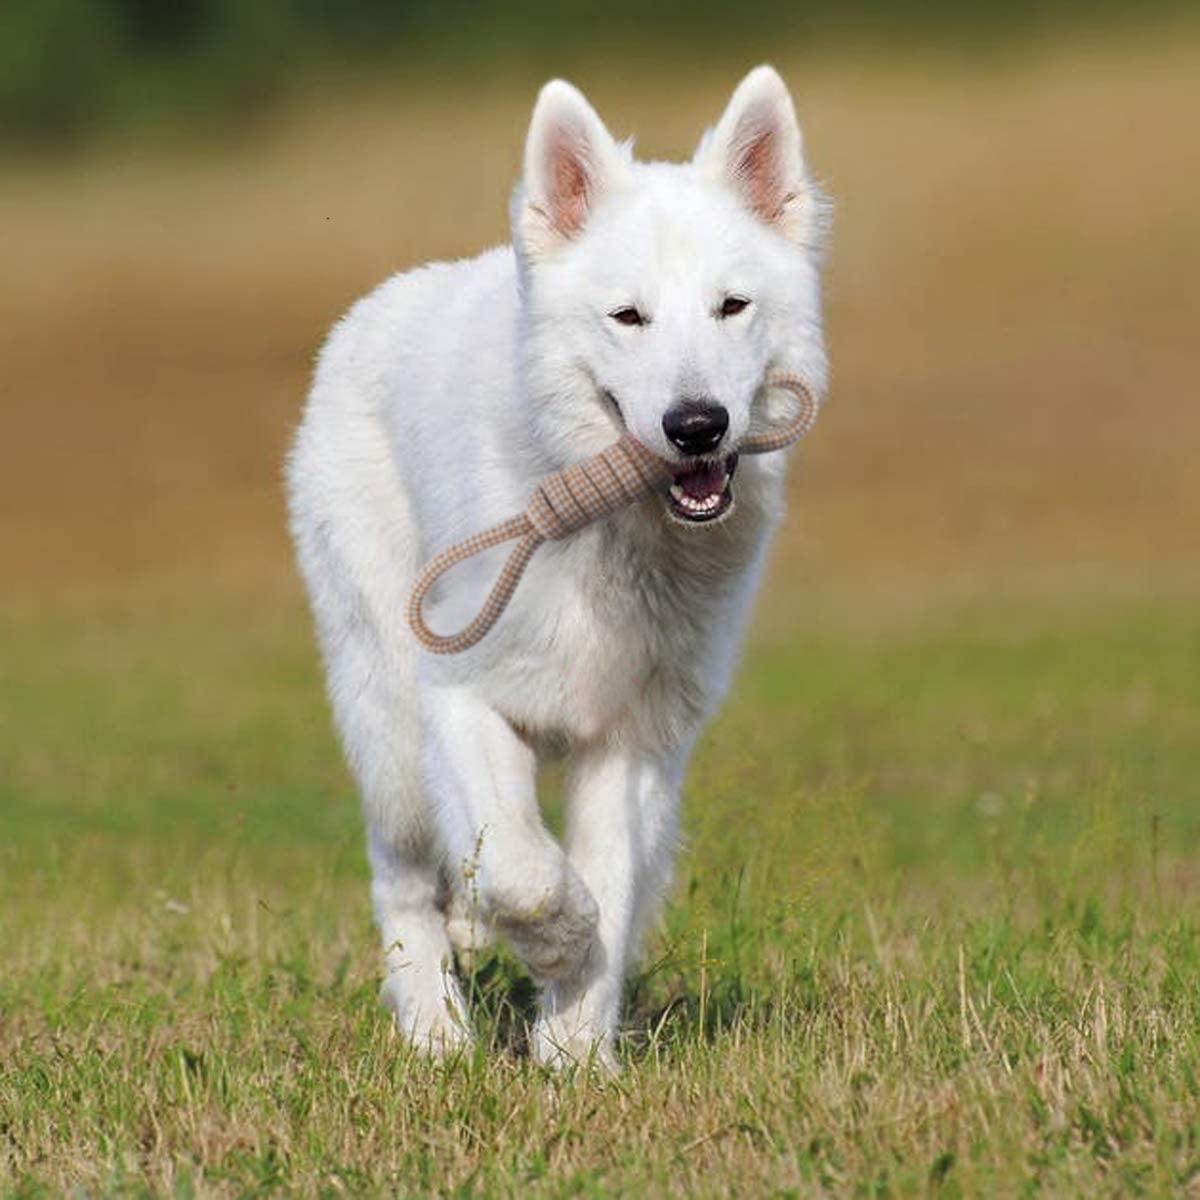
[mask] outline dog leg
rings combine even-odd
[[[415,1045],[439,1057],[469,1042],[464,1000],[453,972],[452,952],[439,906],[439,874],[431,861],[406,854],[373,834],[368,845],[372,872],[372,899],[376,918],[384,942],[385,976],[381,991],[382,999],[395,1015],[398,1029]]]
[[[546,982],[575,972],[593,939],[598,914],[592,896],[542,823],[536,793],[534,754],[502,716],[464,688],[430,688],[424,706],[426,775],[435,797],[451,873],[459,873],[452,886],[475,898],[486,920],[508,940],[537,980]]]
[[[596,940],[579,971],[547,988],[542,996],[542,1014],[534,1033],[535,1052],[542,1062],[554,1066],[595,1063],[607,1069],[616,1069],[615,1041],[625,973],[645,923],[653,913],[667,879],[673,854],[682,764],[673,760],[662,761],[606,746],[583,751],[573,765],[569,783],[568,856],[596,900],[600,913]]]
[[[390,635],[381,614],[400,607],[404,593],[371,601],[354,582],[355,572],[322,531],[322,522],[309,522],[303,557],[326,661],[330,701],[347,759],[363,803],[372,876],[372,901],[383,944],[385,973],[380,996],[395,1015],[399,1031],[419,1047],[439,1055],[469,1041],[462,995],[450,968],[452,954],[439,902],[438,867],[441,857],[430,818],[430,801],[421,779],[420,726],[412,695],[417,682],[416,653]]]

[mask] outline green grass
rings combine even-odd
[[[687,841],[672,902],[630,992],[620,1079],[550,1078],[520,1054],[529,989],[508,957],[490,959],[477,976],[480,1051],[440,1067],[410,1056],[376,1004],[377,970],[356,804],[329,729],[303,615],[231,605],[155,616],[13,616],[0,640],[0,1193],[41,1195],[81,1186],[90,1194],[813,1194],[1181,1194],[1200,1188],[1200,613],[1184,607],[971,621],[880,636],[809,636],[752,652],[726,711],[706,738],[688,783]]]

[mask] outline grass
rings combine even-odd
[[[13,1194],[108,1193],[778,1194],[1176,1193],[1200,1187],[1200,697],[1200,623],[1193,609],[1169,605],[1095,613],[1086,620],[964,620],[874,637],[803,636],[753,651],[730,706],[705,741],[688,786],[688,839],[673,899],[630,993],[620,1079],[551,1078],[522,1056],[520,1030],[530,988],[503,952],[477,974],[480,1052],[439,1067],[409,1055],[376,1003],[377,969],[356,806],[325,719],[317,672],[300,608],[227,603],[202,610],[12,620],[3,635],[0,727],[0,1191]]]

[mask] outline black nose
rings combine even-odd
[[[713,451],[722,439],[729,425],[729,414],[724,406],[708,400],[686,400],[675,405],[667,411],[663,418],[663,429],[668,439],[685,454],[700,455]]]

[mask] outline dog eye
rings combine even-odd
[[[611,312],[609,316],[620,324],[627,326],[640,326],[646,323],[642,314],[634,306],[623,306]]]
[[[719,310],[719,315],[722,319],[734,316],[744,311],[749,306],[750,301],[744,297],[734,296],[727,296],[723,301]]]

